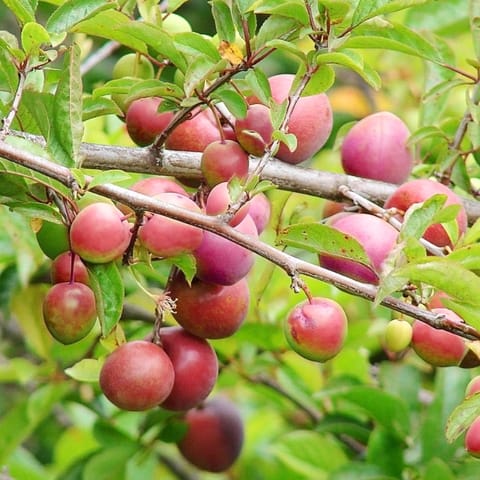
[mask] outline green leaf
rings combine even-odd
[[[193,32],[187,32],[183,33],[179,33],[175,35],[174,42],[178,50],[186,55],[193,57],[202,56],[206,56],[213,62],[218,62],[221,58],[221,57],[217,49],[211,40],[207,40],[201,34]]]
[[[439,458],[433,458],[427,465],[423,475],[423,480],[456,480],[456,475],[452,472],[450,468],[446,462]]]
[[[183,72],[185,72],[188,64],[182,53],[178,51],[173,39],[160,28],[154,25],[138,21],[131,21],[119,27],[119,32],[124,33],[136,39],[149,46],[162,56],[167,58],[178,68]]]
[[[130,179],[131,175],[126,172],[122,170],[106,170],[95,175],[88,185],[88,190],[92,190],[95,186],[102,185],[108,183],[114,184],[122,182]]]
[[[352,23],[353,26],[357,25],[371,18],[381,15],[406,9],[416,5],[420,5],[428,2],[430,0],[360,0],[353,14]]]
[[[395,478],[401,478],[404,467],[404,462],[403,458],[404,454],[404,442],[385,428],[379,427],[375,427],[369,438],[367,448],[367,462],[373,464],[378,465],[384,473],[390,475]]]
[[[466,232],[464,237],[463,238],[463,243],[468,245],[477,241],[480,239],[480,218],[474,222],[474,223]]]
[[[31,2],[27,0],[3,0],[8,9],[10,9],[15,16],[18,20],[20,24],[24,25],[28,22],[35,22],[35,12]]]
[[[279,2],[276,0],[258,0],[249,8],[256,13],[261,13],[265,14],[276,15],[292,18],[304,25],[309,25],[309,16],[305,4],[302,0],[290,0]]]
[[[252,91],[252,94],[256,96],[262,104],[268,105],[272,96],[270,85],[267,77],[261,69],[257,68],[253,68],[246,73],[245,79]]]
[[[83,104],[82,121],[86,121],[90,119],[99,117],[105,115],[122,115],[122,112],[116,103],[112,100],[108,98],[103,97],[97,98],[90,96],[85,96],[83,99]]]
[[[422,58],[441,64],[443,60],[438,50],[420,34],[400,24],[391,22],[386,22],[381,25],[364,25],[355,29],[351,37],[345,41],[344,47],[353,48],[368,48],[397,51]]]
[[[5,47],[0,43],[0,91],[10,92],[13,95],[17,88],[18,82],[18,72],[15,65],[12,61],[11,55]]]
[[[347,15],[351,8],[351,2],[348,0],[320,0],[319,5],[324,7],[328,11],[329,17],[332,22],[341,22]]]
[[[241,119],[246,117],[247,111],[247,103],[244,97],[239,93],[232,87],[227,84],[226,86],[219,88],[212,94],[212,98],[217,99],[224,103],[227,108],[232,115],[237,119]]]
[[[342,52],[322,53],[317,56],[317,61],[318,65],[329,64],[337,64],[349,68],[357,73],[368,83],[375,89],[379,88],[381,84],[381,80],[379,76],[372,68],[367,66],[364,62],[363,57],[354,51],[348,50],[342,50]]]
[[[421,204],[416,204],[409,208],[405,215],[399,235],[402,240],[408,237],[418,238],[422,237],[426,229],[433,223],[436,216],[441,210],[447,199],[446,195],[442,194],[435,194]]]
[[[24,25],[21,34],[21,40],[22,46],[25,52],[29,55],[37,55],[40,48],[42,44],[49,45],[50,43],[50,37],[48,33],[43,26],[37,23],[33,22],[29,22]]]
[[[291,151],[295,151],[297,147],[297,139],[295,135],[294,134],[286,133],[280,130],[275,130],[272,134],[272,139],[274,140],[278,140],[287,146],[287,148]]]
[[[288,40],[292,34],[298,27],[298,23],[295,19],[275,15],[271,15],[262,24],[257,34],[253,39],[254,47],[259,49],[264,47],[270,40],[277,39]]]
[[[125,474],[127,463],[134,454],[140,448],[135,444],[130,445],[109,445],[91,457],[86,463],[83,471],[82,480],[116,480],[125,478]]]
[[[86,358],[81,360],[75,364],[71,367],[65,369],[65,372],[67,375],[75,380],[82,382],[97,382],[99,377],[100,371],[103,363],[97,359]]]
[[[457,262],[451,261],[447,258],[428,260],[421,263],[413,264],[409,264],[394,271],[393,276],[402,278],[406,278],[413,282],[421,282],[443,291],[458,301],[468,303],[474,305],[480,305],[480,278],[476,275]]]
[[[229,6],[225,0],[214,0],[211,2],[212,6],[212,13],[215,24],[215,28],[217,33],[220,40],[224,40],[230,43],[234,43],[236,35],[235,28],[233,21],[231,10]]]
[[[316,223],[306,223],[304,224],[296,224],[288,226],[281,231],[277,239],[278,244],[299,248],[316,253],[328,254],[337,257],[346,258],[371,267],[371,262],[360,243],[354,238],[327,225]]]
[[[7,204],[10,209],[20,214],[25,217],[30,218],[36,218],[48,221],[52,221],[54,222],[58,221],[58,211],[49,205],[36,202],[8,202]]]
[[[438,127],[429,125],[420,128],[412,133],[408,140],[408,145],[414,145],[423,141],[423,140],[430,139],[445,138],[445,133]]]
[[[184,275],[187,282],[190,284],[194,277],[196,272],[196,262],[195,257],[191,254],[185,254],[178,256],[174,257],[170,257],[168,260],[174,265],[180,269]]]
[[[79,161],[78,153],[83,134],[82,111],[82,83],[80,71],[80,48],[75,45],[66,52],[63,73],[58,84],[53,103],[52,119],[51,124],[52,128],[48,140],[48,147],[56,161],[61,164],[70,167],[77,165]]]
[[[470,20],[470,28],[472,35],[474,49],[476,56],[476,58],[480,60],[480,5],[478,1],[474,0],[469,0],[468,16]]]
[[[170,417],[165,421],[163,426],[159,433],[158,438],[162,441],[168,443],[178,443],[185,435],[188,429],[188,426],[186,422],[174,417]]]
[[[306,63],[307,59],[306,54],[302,50],[302,49],[295,44],[281,39],[272,39],[266,43],[266,46],[288,53],[294,56],[298,57],[301,62]]]
[[[95,294],[97,309],[97,313],[101,326],[102,336],[105,337],[110,334],[120,319],[123,307],[124,293],[124,288],[121,274],[118,267],[114,262],[103,264],[89,264],[88,267],[91,287]]]
[[[296,430],[281,436],[271,447],[276,458],[285,465],[302,478],[306,478],[319,480],[328,478],[328,473],[332,472],[347,463],[347,457],[339,443],[331,437],[327,435],[320,435],[316,432],[304,430]]]
[[[326,91],[334,84],[335,80],[335,72],[333,68],[329,65],[320,65],[315,72],[311,77],[302,93],[302,96],[306,96],[315,95]]]
[[[103,10],[115,8],[116,2],[112,0],[68,0],[59,6],[52,14],[47,21],[46,26],[48,31],[52,33],[57,33],[68,32],[73,27],[79,23],[92,17]]]
[[[152,79],[150,80],[145,80],[134,83],[128,91],[128,95],[126,99],[127,104],[137,99],[142,98],[155,96],[174,101],[178,99],[182,99],[184,97],[184,93],[182,89],[173,83]],[[165,101],[160,105],[167,104]]]
[[[186,96],[188,97],[193,95],[195,88],[203,89],[204,82],[216,73],[223,69],[226,65],[225,59],[215,63],[204,57],[200,56],[194,59],[188,66],[185,72],[184,89]]]
[[[106,10],[98,13],[92,17],[77,24],[70,28],[72,32],[79,32],[98,37],[116,41],[123,45],[129,47],[133,50],[142,53],[147,54],[148,50],[144,42],[135,35],[135,33],[131,33],[127,30],[132,20],[127,15],[115,10]]]

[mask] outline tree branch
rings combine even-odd
[[[94,186],[91,191],[107,197],[138,210],[144,209],[200,228],[215,233],[248,249],[280,267],[294,280],[298,275],[303,275],[329,283],[344,291],[371,301],[375,300],[378,290],[376,286],[357,281],[321,267],[299,259],[257,239],[236,230],[216,217],[189,211],[130,190],[110,184]],[[474,328],[467,324],[453,324],[443,316],[421,309],[392,296],[388,296],[382,300],[381,304],[389,308],[418,319],[438,329],[444,329],[469,339],[480,339],[480,333]],[[56,164],[0,141],[0,155],[13,162],[44,174],[57,180],[67,186],[71,186],[74,181],[69,169]]]

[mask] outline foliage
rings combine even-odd
[[[435,369],[421,360],[410,350],[397,355],[385,350],[382,337],[389,319],[407,314],[435,323],[424,308],[435,289],[449,294],[446,304],[468,322],[454,333],[479,340],[478,214],[480,124],[479,93],[480,42],[478,1],[451,0],[287,0],[137,1],[75,0],[44,2],[6,0],[0,9],[0,107],[4,123],[0,133],[0,353],[0,469],[5,466],[5,478],[74,480],[179,478],[324,479],[478,479],[480,465],[463,450],[461,435],[480,412],[477,395],[464,399],[465,387],[476,371],[452,367]],[[248,278],[251,295],[248,319],[233,337],[211,341],[222,365],[215,393],[225,393],[239,405],[246,428],[246,442],[240,458],[227,474],[199,473],[182,459],[175,446],[185,429],[178,415],[160,408],[145,412],[124,412],[111,405],[100,392],[97,380],[104,357],[127,339],[141,339],[152,333],[172,266],[179,267],[190,281],[196,270],[190,255],[158,261],[139,248],[133,264],[89,265],[90,281],[96,297],[99,323],[85,339],[66,347],[52,339],[42,322],[41,305],[48,287],[50,260],[41,251],[34,236],[43,221],[62,222],[92,191],[135,208],[135,214],[146,209],[192,223],[236,241],[244,241],[227,227],[207,219],[197,220],[153,201],[142,208],[143,197],[128,197],[127,188],[150,172],[142,162],[121,169],[123,154],[133,158],[145,154],[128,137],[116,95],[122,95],[126,104],[143,97],[162,96],[162,110],[175,112],[174,122],[148,151],[162,164],[162,147],[171,130],[199,106],[245,118],[248,96],[254,95],[272,108],[273,141],[246,185],[231,184],[231,189],[252,195],[265,190],[273,208],[270,223],[259,241],[247,240],[248,247],[259,254]],[[459,207],[445,207],[445,198],[437,195],[409,213],[378,288],[316,270],[319,252],[355,260],[373,269],[363,248],[357,241],[318,221],[326,199],[335,196],[308,185],[279,189],[262,175],[282,143],[294,148],[297,140],[285,127],[294,103],[304,96],[325,92],[332,98],[335,125],[327,145],[305,164],[316,171],[341,172],[338,146],[357,115],[354,109],[363,102],[369,112],[385,109],[396,113],[408,123],[417,160],[412,177],[450,180],[459,194],[469,199],[471,228],[462,236],[452,227]],[[349,334],[341,354],[323,365],[307,361],[288,349],[281,325],[290,310],[304,298],[303,294],[333,298],[343,306],[349,320]],[[150,59],[157,73],[154,79],[110,78],[114,62],[131,51]],[[442,249],[434,257],[420,239],[427,228],[438,221],[446,228],[455,247]],[[274,105],[267,77],[284,72],[296,74],[289,101]],[[173,13],[190,21],[193,31],[172,32],[165,21]],[[103,165],[91,168],[87,144],[102,144]],[[347,111],[333,101],[334,92],[353,85],[356,97],[347,97]],[[302,167],[290,168],[292,186],[301,175]],[[473,356],[479,357],[478,341],[468,343]],[[163,313],[167,323],[174,323],[168,308]],[[186,166],[193,157],[177,153]],[[440,319],[437,327],[453,329]],[[335,199],[348,200],[337,190]]]

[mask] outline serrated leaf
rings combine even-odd
[[[465,432],[472,423],[480,414],[480,392],[467,398],[459,405],[452,412],[448,419],[445,433],[447,441],[450,443],[454,442],[461,434]]]
[[[190,285],[196,272],[196,262],[195,257],[191,254],[185,254],[178,256],[169,258],[169,261],[174,265],[179,268],[184,275],[187,282]]]
[[[326,254],[342,258],[346,258],[371,267],[371,262],[365,251],[358,241],[352,237],[334,228],[324,224],[314,223],[307,223],[303,224],[296,224],[288,226],[281,231],[277,239],[278,245],[285,245],[302,249],[319,254]]]
[[[329,65],[320,65],[315,72],[311,77],[301,95],[302,96],[306,96],[315,95],[326,91],[334,84],[335,80],[335,72],[333,68]]]
[[[394,271],[392,275],[402,278],[406,278],[413,282],[421,282],[429,285],[439,290],[443,291],[456,300],[474,305],[480,305],[480,278],[459,263],[449,260],[447,256],[446,258],[429,260],[415,264],[409,264]]]
[[[257,34],[254,38],[254,46],[259,49],[263,47],[268,41],[275,39],[289,40],[290,36],[298,27],[298,23],[295,19],[275,15],[271,15],[263,22]]]
[[[295,135],[290,133],[286,133],[280,130],[275,130],[272,134],[272,139],[274,140],[278,140],[287,146],[288,149],[292,152],[296,150],[297,146],[297,139]]]
[[[182,89],[173,83],[152,79],[150,80],[144,80],[132,85],[128,92],[128,95],[126,99],[127,104],[136,99],[155,96],[171,100],[181,99],[184,97],[184,93]],[[167,102],[163,101],[162,105]]]
[[[21,34],[21,40],[22,46],[25,52],[30,55],[37,55],[40,48],[42,44],[49,45],[50,43],[50,37],[48,33],[43,26],[37,23],[33,22],[29,22],[24,25]]]
[[[226,65],[225,59],[215,63],[204,57],[196,57],[188,66],[185,73],[184,90],[187,97],[191,96],[196,88],[203,89],[203,83],[213,75],[223,69]]]
[[[368,48],[387,50],[392,50],[422,58],[441,64],[443,60],[438,50],[420,34],[400,24],[391,22],[386,23],[382,25],[363,25],[355,29],[351,37],[345,41],[344,47],[351,48]]]
[[[25,217],[32,218],[37,218],[48,221],[58,221],[58,213],[55,209],[48,205],[37,202],[8,202],[8,207],[12,210],[17,212]]]
[[[0,44],[0,90],[3,91],[8,92],[12,94],[16,91],[18,83],[18,73],[14,63],[12,62],[12,58],[9,52]]]
[[[266,46],[285,52],[298,57],[300,61],[305,63],[307,59],[306,54],[302,51],[300,47],[291,42],[286,41],[281,39],[272,39],[266,43]]]
[[[328,11],[329,17],[332,22],[341,22],[349,12],[351,8],[351,2],[348,0],[320,0],[319,3],[322,6]]]
[[[352,25],[358,25],[373,17],[406,9],[416,5],[421,5],[428,2],[430,0],[360,0],[354,12],[352,19]]]
[[[116,41],[123,45],[129,47],[133,50],[142,53],[147,54],[148,50],[144,42],[135,35],[128,32],[128,26],[132,20],[125,14],[115,10],[106,10],[98,13],[92,17],[73,26],[70,30],[74,32],[86,33],[85,34]]]
[[[65,369],[65,372],[67,375],[75,380],[82,382],[97,382],[100,374],[101,367],[103,363],[97,359],[86,358],[81,360],[75,364],[71,367]]]
[[[476,243],[456,249],[447,256],[447,259],[454,261],[460,264],[466,268],[470,270],[480,270],[480,244]]]
[[[216,31],[218,35],[219,39],[232,43],[235,41],[236,34],[232,16],[231,10],[228,4],[223,0],[214,0],[211,2],[212,6],[212,15],[215,23]]]
[[[120,319],[123,308],[124,292],[124,288],[121,274],[117,265],[113,261],[105,264],[89,264],[88,267],[91,287],[95,294],[97,309],[97,313],[101,326],[102,336],[105,337],[110,334]]]
[[[429,125],[429,126],[422,127],[412,133],[408,140],[408,146],[414,145],[422,141],[427,139],[438,138],[445,138],[445,133],[438,127]]]
[[[69,50],[65,56],[64,68],[54,96],[52,113],[53,117],[51,123],[51,131],[47,141],[48,147],[56,161],[65,166],[71,167],[79,163],[78,153],[83,134],[82,111],[82,81],[80,71],[80,48],[74,44]]]
[[[212,97],[217,99],[224,103],[230,113],[237,119],[242,119],[246,117],[247,113],[247,103],[244,97],[235,90],[234,88],[226,86],[226,87],[217,89],[212,95]]]
[[[4,0],[5,5],[9,8],[18,20],[21,25],[25,24],[28,22],[35,22],[35,12],[31,2],[27,0]]]
[[[107,170],[95,175],[88,185],[88,190],[90,190],[96,186],[101,185],[108,183],[112,183],[113,184],[122,182],[130,179],[131,175],[122,170]]]
[[[381,84],[381,80],[378,74],[370,67],[365,64],[361,55],[353,51],[347,50],[343,50],[342,52],[324,53],[318,55],[317,60],[318,65],[327,64],[337,64],[349,68],[357,73],[375,89],[379,88]]]
[[[57,8],[48,19],[46,25],[47,30],[52,33],[57,33],[67,32],[73,27],[79,23],[92,17],[103,10],[115,8],[116,4],[115,0],[68,0]]]

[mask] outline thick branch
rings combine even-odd
[[[299,275],[305,275],[329,283],[346,292],[374,301],[377,294],[377,287],[350,279],[332,271],[299,259],[257,239],[239,232],[215,217],[189,211],[130,190],[109,184],[92,187],[92,191],[127,205],[136,210],[144,209],[156,213],[187,223],[217,234],[234,242],[265,258],[283,269],[290,277],[295,278]],[[480,339],[480,332],[466,324],[458,324],[454,325],[446,319],[431,312],[421,309],[396,298],[389,296],[380,302],[385,306],[420,320],[436,328],[444,329],[470,339]],[[72,185],[72,176],[68,168],[57,165],[0,141],[0,155],[11,161],[47,175],[68,186]]]

